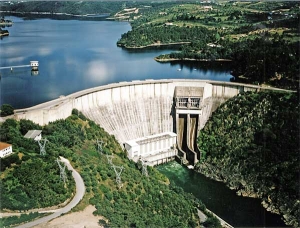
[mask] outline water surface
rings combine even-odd
[[[184,191],[191,193],[203,202],[205,206],[234,227],[286,227],[280,216],[266,211],[262,206],[259,199],[237,196],[235,192],[226,187],[223,183],[215,181],[205,177],[204,175],[197,173],[182,166],[174,161],[157,167],[158,170],[165,175],[178,186],[184,189]]]
[[[61,95],[67,95],[74,92],[93,87],[117,82],[150,79],[168,79],[172,78],[205,79],[228,81],[231,77],[229,67],[219,66],[206,66],[206,64],[180,63],[168,63],[162,64],[155,61],[153,57],[171,52],[170,48],[166,50],[159,49],[131,51],[117,47],[116,43],[122,34],[131,29],[130,24],[126,22],[73,20],[65,20],[43,19],[27,20],[17,17],[5,17],[14,21],[13,26],[8,28],[10,35],[0,40],[0,67],[29,64],[30,60],[38,60],[40,65],[38,76],[32,76],[30,68],[14,69],[12,73],[9,69],[0,71],[2,77],[1,82],[0,105],[7,102],[17,108],[29,107],[49,100],[57,98]]]

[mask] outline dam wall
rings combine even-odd
[[[59,119],[64,119],[71,115],[71,113],[74,108],[80,111],[87,117],[94,121],[102,127],[109,133],[115,136],[120,143],[130,140],[164,132],[174,132],[175,128],[174,101],[174,92],[176,86],[187,87],[203,87],[202,114],[198,122],[200,129],[203,127],[211,114],[221,103],[241,92],[248,91],[259,91],[262,89],[272,89],[252,85],[224,82],[197,80],[169,79],[167,80],[152,80],[125,82],[116,83],[97,87],[81,91],[44,103],[28,108],[15,110],[14,117],[17,119],[27,119],[39,124],[44,125]]]

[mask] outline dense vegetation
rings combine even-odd
[[[1,11],[10,11],[11,13],[18,12],[40,12],[61,13],[65,13],[73,15],[98,14],[108,14],[116,12],[121,9],[124,4],[122,1],[113,1],[115,2],[107,1],[54,1],[27,1],[29,2],[22,1],[16,2],[13,1],[9,2],[2,2],[0,6],[1,6]]]
[[[212,39],[213,33],[207,29],[203,27],[196,27],[190,28],[182,27],[156,26],[148,26],[142,27],[139,29],[130,31],[122,35],[121,40],[116,43],[120,46],[128,47],[128,42],[130,41],[130,47],[137,47],[150,45],[156,43],[166,44],[176,42],[200,42],[205,44]]]
[[[183,42],[190,42],[187,44],[183,44],[180,51],[156,57],[156,61],[185,60],[204,60],[228,59],[233,61],[232,68],[235,81],[259,84],[266,83],[275,86],[291,89],[298,89],[299,81],[299,14],[299,3],[295,2],[266,3],[256,2],[225,2],[227,3],[213,4],[190,3],[182,4],[165,4],[158,7],[154,6],[141,14],[136,14],[136,19],[132,23],[132,30],[122,35],[117,44],[128,48],[132,48]]]
[[[14,109],[11,105],[7,104],[3,104],[2,106],[1,104],[0,111],[0,116],[8,116],[13,114],[14,113]]]
[[[205,211],[205,206],[193,196],[184,192],[180,188],[168,183],[168,179],[153,168],[148,167],[149,177],[143,176],[140,165],[128,160],[127,156],[115,139],[92,121],[88,120],[75,109],[72,116],[65,120],[58,120],[42,128],[44,137],[49,141],[46,145],[47,156],[40,157],[38,145],[30,140],[24,139],[22,135],[29,129],[41,129],[41,127],[27,120],[16,121],[11,119],[6,120],[1,126],[1,140],[13,144],[14,154],[1,160],[1,167],[3,171],[1,176],[2,208],[8,208],[16,210],[27,209],[34,207],[42,207],[62,203],[70,194],[69,190],[74,191],[72,179],[69,175],[66,189],[59,179],[59,170],[55,160],[58,156],[63,156],[69,159],[74,167],[79,171],[83,178],[86,186],[86,193],[81,205],[94,204],[98,210],[94,213],[103,216],[109,220],[100,220],[101,225],[112,227],[128,226],[133,227],[196,227],[199,223],[196,207]],[[124,166],[121,176],[123,187],[119,188],[115,181],[116,177],[115,171],[109,163],[106,155],[113,155],[112,163],[117,166]],[[96,139],[102,140],[103,144],[101,154],[97,150]],[[213,222],[207,224],[216,224],[217,220],[210,218]]]
[[[0,219],[0,227],[4,227],[3,228],[7,227],[11,227],[15,225],[17,225],[24,222],[28,222],[43,216],[46,214],[42,214],[37,212],[32,212],[34,213],[24,214],[19,215],[21,216],[16,216],[4,217]]]
[[[40,150],[37,142],[32,139],[28,139],[23,137],[28,130],[39,129],[40,127],[27,120],[22,120],[19,122],[12,119],[8,119],[1,125],[0,132],[1,140],[9,143],[13,145],[14,154],[6,158],[0,159],[1,175],[0,189],[1,195],[1,209],[20,210],[26,210],[34,208],[41,208],[60,204],[70,198],[75,186],[74,181],[70,173],[68,171],[67,173],[69,181],[68,180],[66,187],[60,179],[60,171],[56,162],[57,156],[57,152],[48,150],[46,156],[39,156]]]
[[[198,146],[206,155],[205,159],[195,166],[202,173],[215,179],[223,181],[232,188],[237,190],[241,194],[247,196],[255,195],[262,199],[264,206],[274,212],[280,213],[288,224],[299,227],[300,210],[299,195],[299,187],[300,189],[299,177],[300,163],[299,158],[300,128],[299,117],[300,111],[298,95],[294,93],[272,92],[268,92],[250,93],[246,93],[232,98],[220,106],[213,114],[203,129],[199,132]]]
[[[160,59],[184,59],[186,58],[199,60],[204,59],[213,61],[217,59],[228,59],[234,61],[231,63],[232,69],[232,73],[235,77],[233,81],[248,83],[253,83],[257,84],[268,83],[269,85],[291,89],[298,89],[299,75],[299,43],[289,43],[280,36],[278,35],[264,34],[263,38],[258,37],[254,39],[242,39],[237,42],[228,42],[228,40],[223,40],[219,42],[220,47],[211,47],[195,42],[193,43],[193,47],[189,46],[183,47],[181,52],[175,52],[168,55],[164,55],[157,57]],[[196,47],[197,51],[201,49],[201,52],[192,51]]]

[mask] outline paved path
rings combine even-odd
[[[60,157],[63,162],[67,165],[68,169],[72,171],[72,175],[76,183],[76,193],[74,197],[71,202],[64,207],[55,211],[53,214],[46,216],[28,223],[18,226],[19,228],[23,228],[32,227],[38,225],[42,223],[45,223],[63,214],[68,212],[74,207],[78,204],[83,197],[85,192],[85,186],[82,178],[78,172],[73,168],[68,160],[62,157]],[[45,212],[43,211],[38,211],[41,212]]]

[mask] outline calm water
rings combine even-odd
[[[167,63],[163,64],[156,62],[153,58],[158,55],[172,51],[170,50],[159,50],[127,51],[115,45],[121,35],[131,29],[128,22],[99,21],[61,20],[44,19],[26,20],[16,17],[5,17],[14,21],[14,26],[7,28],[11,35],[0,40],[0,67],[29,64],[29,60],[39,60],[39,76],[31,76],[30,68],[15,68],[12,73],[9,69],[0,71],[2,77],[1,82],[0,105],[7,102],[17,108],[28,107],[81,90],[110,83],[135,80],[152,79],[185,78],[218,80],[229,81],[230,75],[228,67],[216,66],[206,66],[202,64],[180,63]]]
[[[173,162],[156,167],[160,172],[164,174],[177,185],[183,188],[187,192],[194,194],[198,198],[206,205],[206,207],[215,213],[234,227],[284,227],[285,225],[280,216],[267,212],[261,205],[260,200],[256,199],[237,196],[234,191],[232,191],[223,184],[207,178],[201,174],[197,173],[182,166],[176,162]]]

